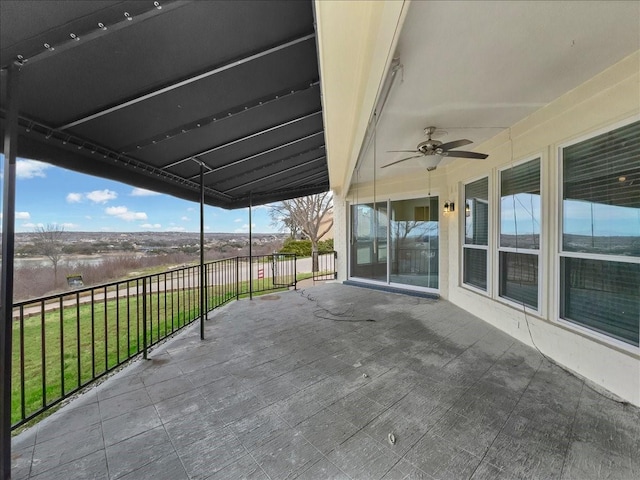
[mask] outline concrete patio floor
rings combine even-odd
[[[237,301],[211,314],[206,324],[206,341],[199,340],[197,324],[151,352],[147,361],[137,361],[13,440],[13,479],[170,479],[415,479],[535,479],[640,478],[640,409],[603,397],[578,378],[545,360],[539,353],[447,302],[334,284]]]

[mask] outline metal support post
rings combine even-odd
[[[8,480],[11,476],[11,382],[12,369],[13,291],[15,212],[15,191],[19,94],[19,66],[14,64],[9,67],[6,72],[6,79],[2,83],[6,85],[6,95],[8,106],[5,128],[4,145],[3,213],[2,222],[2,247],[0,289],[0,321],[3,325],[0,329],[0,480]]]
[[[252,300],[253,294],[253,267],[252,244],[252,192],[250,192],[249,197],[249,290],[250,300]]]
[[[205,279],[204,250],[205,246],[204,231],[204,201],[205,197],[204,180],[204,163],[200,161],[200,337],[202,341],[204,338],[204,322],[207,314],[205,306],[205,298],[206,294]]]

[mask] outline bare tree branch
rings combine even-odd
[[[48,224],[45,226],[37,226],[35,229],[36,239],[34,243],[36,250],[41,254],[47,257],[52,263],[54,270],[54,289],[57,284],[57,270],[58,264],[62,257],[64,230],[64,226],[56,224]]]
[[[332,196],[330,192],[323,193],[287,200],[273,204],[270,208],[270,214],[273,224],[290,231],[293,237],[300,232],[306,236],[311,242],[312,246],[312,252],[318,252],[318,241],[330,230],[333,225],[333,211]]]

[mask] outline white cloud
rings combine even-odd
[[[107,189],[102,190],[95,190],[90,192],[86,194],[86,198],[95,203],[105,203],[110,200],[117,199],[117,193]]]
[[[15,212],[15,219],[18,220],[27,220],[31,218],[29,212],[17,212],[19,211]]]
[[[238,218],[234,220],[235,223],[239,223],[243,221],[241,218]]]
[[[181,219],[183,221],[188,221],[190,220],[189,217],[185,216],[182,216]]]
[[[245,233],[249,231],[249,224],[243,224],[242,227],[234,230],[234,233]],[[252,229],[255,229],[256,225],[255,223],[251,223]]]
[[[61,226],[65,229],[75,229],[79,227],[79,225],[71,223],[63,223],[59,225]]]
[[[83,198],[83,194],[81,193],[70,192],[66,197],[66,201],[69,203],[78,203],[82,202]]]
[[[165,230],[165,231],[170,232],[182,232],[186,231],[186,228],[184,227],[180,227],[174,226],[176,227],[170,227]]]
[[[87,216],[86,214],[85,219],[89,220],[92,220],[92,216],[88,215]]]
[[[161,224],[158,223],[154,224],[147,223],[140,225],[141,228],[148,229],[159,229],[161,228]]]
[[[34,224],[36,223],[27,222],[29,223],[26,223],[22,224],[22,227],[27,228],[33,228],[40,227],[44,227],[44,224],[40,223]]]
[[[45,170],[51,167],[51,165],[33,160],[16,160],[16,179],[30,179],[38,177],[42,178],[46,177]]]
[[[126,221],[143,220],[147,220],[147,214],[144,212],[136,212],[128,210],[128,208],[124,206],[117,206],[113,207],[107,207],[104,212],[108,215],[116,217]]]
[[[130,196],[134,196],[138,197],[143,196],[151,196],[160,195],[160,193],[141,188],[136,187],[131,191]]]
[[[196,210],[195,209],[194,207],[188,207],[187,210],[188,212],[192,212]]]

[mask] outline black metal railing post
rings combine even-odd
[[[274,272],[273,282],[258,280],[254,286],[253,293],[297,287],[297,255],[287,253],[258,256],[248,265],[249,257],[235,257],[206,264],[201,282],[197,281],[197,267],[185,267],[173,270],[164,275],[164,283],[154,274],[14,303],[14,324],[19,339],[14,348],[21,350],[13,353],[18,360],[12,373],[19,383],[12,394],[14,405],[19,405],[11,414],[11,429],[19,427],[124,363],[137,356],[147,359],[150,348],[180,329],[191,324],[203,315],[197,306],[197,291],[204,285],[205,295],[204,313],[221,306],[248,293],[243,284],[247,277],[246,268],[252,268],[254,263],[264,271],[272,261]],[[25,350],[25,345],[40,345],[40,348]],[[126,332],[121,328],[126,323]],[[120,352],[126,345],[127,351]],[[69,377],[64,377],[68,369]]]
[[[143,290],[142,297],[142,319],[143,341],[143,357],[146,361],[147,357],[147,283],[145,277],[142,284]]]
[[[239,265],[239,261],[240,257],[235,257],[236,269],[236,300],[238,300],[240,296],[240,285],[239,272],[240,270]]]

